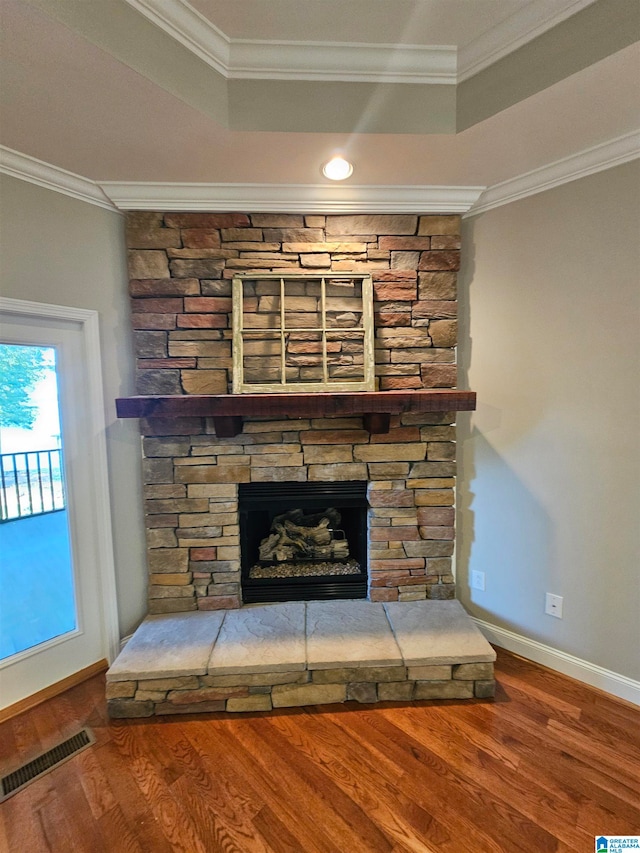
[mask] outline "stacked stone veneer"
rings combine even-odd
[[[352,701],[363,703],[444,699],[492,698],[495,692],[494,665],[490,661],[452,665],[347,667],[287,672],[283,671],[230,675],[191,675],[163,678],[111,681],[106,689],[110,717],[146,717],[154,715],[224,711],[231,712],[267,711],[278,708],[337,703]]]
[[[217,438],[211,420],[203,418],[149,419],[142,421],[150,613],[232,608],[241,606],[237,486],[240,482],[362,480],[368,481],[370,599],[380,601],[450,598],[455,594],[451,566],[454,532],[455,414],[394,416],[388,435],[368,435],[360,418],[274,419],[246,418],[242,434],[232,438]],[[460,250],[459,216],[146,213],[130,213],[127,224],[131,305],[137,361],[138,393],[146,395],[229,393],[232,361],[231,278],[239,272],[364,272],[372,274],[374,288],[376,384],[379,390],[456,387],[456,279]]]

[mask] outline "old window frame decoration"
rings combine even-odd
[[[353,273],[314,273],[293,271],[289,273],[245,273],[236,275],[232,282],[233,339],[232,343],[233,367],[232,390],[234,394],[249,393],[294,393],[375,391],[373,288],[372,275]],[[254,297],[245,295],[245,284],[249,282],[279,282],[279,325],[268,330],[272,341],[279,341],[279,381],[246,382],[244,349],[246,341],[259,335],[261,330],[244,328],[244,319],[245,311],[245,299]],[[321,378],[307,381],[287,381],[287,340],[291,333],[315,333],[320,341],[319,365],[322,369]],[[329,339],[336,339],[340,332],[362,335],[362,350],[363,354],[362,379],[346,379],[340,376],[331,377],[331,367],[327,344]],[[331,301],[327,294],[327,286],[347,283],[360,283],[361,303],[361,325],[343,328],[328,323]],[[287,317],[296,311],[287,312],[287,301],[296,297],[287,294],[287,283],[319,283],[319,299],[315,313],[320,317],[320,325],[299,327],[287,325]]]

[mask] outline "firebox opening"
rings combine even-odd
[[[239,485],[239,510],[243,603],[344,598],[365,598],[367,594],[367,515],[366,482],[349,481],[345,482],[314,482],[252,483]]]

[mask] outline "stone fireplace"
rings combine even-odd
[[[447,215],[317,215],[186,213],[132,213],[128,220],[130,288],[140,396],[117,400],[120,417],[140,417],[149,575],[149,614],[106,675],[110,715],[120,717],[212,711],[238,712],[352,701],[486,698],[493,695],[493,651],[453,595],[455,411],[475,408],[473,392],[456,391],[456,272],[459,266],[459,216]],[[248,329],[270,329],[277,313],[275,279],[280,278],[281,305],[287,300],[284,278],[304,270],[321,277],[319,302],[308,301],[313,292],[305,283],[290,304],[300,315],[287,326],[284,308],[279,333],[248,335],[241,351],[233,347],[232,300],[238,304],[238,272],[255,279],[241,310]],[[374,346],[367,331],[359,350],[352,344],[366,309],[351,311],[354,301],[329,302],[350,275],[363,281],[373,301]],[[357,390],[316,391],[305,386],[319,375],[363,380]],[[263,389],[279,376],[301,384],[285,393]],[[320,304],[323,328],[308,332],[307,323]],[[246,355],[241,384],[233,367]],[[280,362],[270,347],[280,334]],[[328,326],[345,323],[345,334]],[[245,390],[255,380],[260,391]]]
[[[237,608],[243,603],[238,487],[242,484],[361,483],[367,502],[366,594],[371,601],[408,601],[454,597],[451,562],[454,540],[455,412],[435,403],[428,412],[410,407],[387,416],[382,429],[371,428],[371,415],[330,413],[319,400],[311,415],[300,415],[292,399],[288,415],[268,415],[258,409],[230,427],[231,420],[192,414],[193,408],[167,418],[159,408],[146,410],[157,416],[141,418],[150,614]],[[131,305],[137,360],[137,391],[146,397],[176,397],[229,394],[232,383],[231,279],[240,272],[256,274],[308,271],[318,274],[363,273],[373,277],[376,389],[395,399],[425,389],[454,389],[456,381],[456,276],[460,255],[459,215],[320,215],[142,212],[129,214],[127,225]],[[340,357],[348,376],[349,354]]]

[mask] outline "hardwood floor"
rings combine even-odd
[[[484,853],[593,851],[595,835],[640,833],[640,709],[498,649],[496,700],[433,703],[329,706],[229,717],[214,714],[111,722],[106,717],[102,675],[0,725],[0,766],[3,774],[86,725],[93,729],[97,742],[0,805],[0,851],[12,853],[219,853]]]

